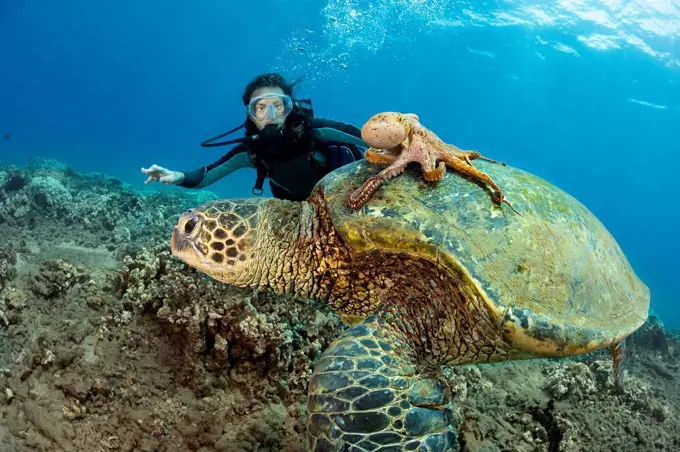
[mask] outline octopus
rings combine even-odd
[[[507,204],[516,214],[520,215],[506,198],[500,188],[489,176],[478,169],[472,164],[473,160],[478,159],[504,165],[504,163],[482,156],[479,152],[471,150],[463,150],[453,145],[445,143],[436,135],[421,124],[416,114],[404,114],[396,112],[383,112],[372,116],[363,126],[361,132],[362,138],[370,147],[364,155],[369,163],[388,167],[376,175],[369,178],[350,195],[349,206],[354,209],[358,209],[365,205],[374,193],[385,183],[403,173],[409,163],[415,162],[421,165],[423,177],[427,182],[436,182],[446,174],[446,166],[464,175],[488,184],[493,190],[493,200],[499,206],[503,203]]]

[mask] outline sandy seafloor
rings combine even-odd
[[[35,160],[22,168],[0,166],[0,451],[304,451],[306,388],[315,360],[343,327],[336,316],[320,304],[227,287],[199,274],[169,255],[169,235],[179,213],[213,196],[206,192],[141,193],[102,174],[81,174],[56,162]],[[446,370],[460,410],[460,438],[462,451],[680,451],[680,343],[676,332],[665,330],[658,318],[652,317],[629,341],[626,351],[626,380],[622,392],[613,387],[610,353],[596,353],[569,360],[540,360],[453,368]]]

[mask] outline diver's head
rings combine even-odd
[[[282,128],[286,119],[293,109],[294,105],[292,98],[292,89],[296,82],[292,83],[287,83],[282,76],[276,73],[268,73],[257,76],[247,85],[243,95],[243,101],[249,118],[258,130],[262,130],[268,125],[272,124]]]

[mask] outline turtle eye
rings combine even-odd
[[[190,218],[185,222],[184,227],[184,233],[187,235],[191,235],[195,229],[197,224],[198,224],[198,218],[195,214],[191,214]]]

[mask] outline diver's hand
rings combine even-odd
[[[184,173],[176,171],[169,170],[155,164],[148,168],[142,168],[141,172],[149,176],[145,182],[146,185],[152,181],[157,181],[164,184],[175,185],[182,183],[184,179]]]

